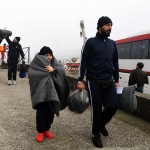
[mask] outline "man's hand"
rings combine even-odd
[[[116,88],[120,86],[119,83],[115,83]]]
[[[49,65],[47,66],[46,66],[44,70],[49,73],[49,72],[53,72],[54,70],[55,69],[51,66]]]
[[[85,89],[85,85],[83,81],[78,81],[77,85],[77,89],[82,91],[83,90]]]

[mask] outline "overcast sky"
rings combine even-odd
[[[53,50],[55,57],[62,60],[65,59],[69,59],[73,57],[80,57],[81,49],[83,44],[83,40],[80,36],[80,21],[84,19],[85,30],[87,38],[95,36],[96,32],[97,23],[98,19],[102,16],[107,16],[111,18],[113,22],[113,26],[110,38],[116,40],[127,37],[136,33],[150,29],[150,7],[150,0],[0,0],[0,29],[7,28],[7,30],[11,30],[13,34],[10,37],[11,41],[15,36],[20,36],[21,38],[20,44],[24,47],[30,47],[31,51],[31,60],[38,51],[44,46],[49,46]],[[6,41],[4,40],[2,44]]]

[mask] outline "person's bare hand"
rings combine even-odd
[[[116,88],[120,87],[119,86],[119,83],[115,83]]]
[[[83,91],[81,90],[85,89],[85,85],[83,81],[78,81],[77,85],[77,89]]]
[[[44,67],[46,68],[44,70],[49,73],[49,72],[53,72],[54,70],[55,69],[51,66],[49,65]]]

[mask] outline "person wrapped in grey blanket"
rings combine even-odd
[[[40,52],[36,54],[33,60],[30,65],[28,72],[29,81],[31,96],[32,108],[36,110],[37,110],[36,115],[36,126],[38,133],[36,137],[36,141],[38,142],[42,142],[45,135],[48,138],[53,138],[53,135],[49,130],[53,122],[55,113],[58,117],[59,115],[59,111],[65,109],[67,106],[67,102],[70,92],[70,87],[69,82],[65,74],[65,71],[63,67],[57,61],[53,54],[52,50],[48,47],[44,46],[40,51]]]

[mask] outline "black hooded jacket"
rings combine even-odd
[[[108,38],[103,38],[102,36],[98,31],[95,38],[89,38],[84,44],[81,56],[81,61],[79,69],[79,81],[82,81],[84,77],[85,74],[87,79],[87,80],[91,81],[104,80],[108,80],[112,78],[112,76],[117,83],[119,79],[118,58],[118,53],[116,45],[114,41]]]
[[[14,42],[12,41],[8,38],[6,38],[6,42],[7,41],[9,45],[8,58],[9,59],[18,59],[19,57],[19,53],[21,56],[23,60],[24,58],[24,54],[22,48],[22,47],[18,42]]]

